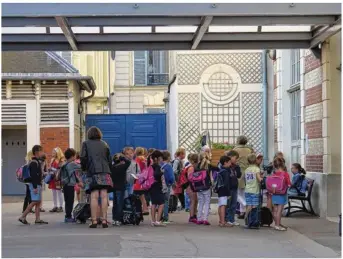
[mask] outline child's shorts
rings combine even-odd
[[[259,195],[257,194],[249,193],[245,193],[246,205],[249,206],[258,206],[259,204]]]
[[[227,196],[222,196],[224,197],[218,197],[218,204],[219,208],[221,206],[227,206],[228,198]]]
[[[29,185],[29,186],[31,198],[32,201],[35,202],[41,201],[42,187],[41,185],[37,185],[37,193],[34,192],[34,188],[31,182]]]

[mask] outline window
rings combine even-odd
[[[300,163],[301,137],[301,115],[300,94],[300,90],[297,90],[290,93],[291,107],[291,137],[292,159],[292,163],[296,163],[296,162]]]
[[[165,113],[165,108],[163,107],[156,107],[152,108],[146,108],[146,113],[151,114],[160,114]]]
[[[157,85],[167,85],[169,82],[169,55],[168,51],[134,51],[134,85],[146,85],[150,86]]]
[[[298,49],[293,49],[295,50],[291,50],[291,86],[298,85],[300,82],[300,50]]]

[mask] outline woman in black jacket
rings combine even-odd
[[[106,142],[102,141],[102,132],[96,127],[91,127],[87,133],[88,140],[83,142],[80,157],[82,170],[87,172],[86,184],[87,188],[86,192],[91,194],[91,200],[90,204],[91,208],[91,214],[92,222],[89,227],[92,228],[97,228],[97,218],[96,220],[99,196],[101,198],[102,224],[103,229],[108,227],[107,219],[108,199],[108,191],[113,185],[112,180],[110,175],[111,171],[111,164],[112,164],[109,147]]]

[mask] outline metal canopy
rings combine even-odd
[[[317,46],[330,36],[341,30],[341,3],[303,4],[270,3],[266,4],[255,3],[181,4],[136,4],[100,3],[96,4],[88,3],[41,3],[37,4],[29,3],[3,3],[2,8],[2,51],[33,50],[166,50],[215,49],[255,49],[312,48]]]

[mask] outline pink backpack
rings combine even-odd
[[[287,193],[288,185],[287,187],[286,179],[284,176],[278,175],[272,175],[267,177],[266,178],[266,188],[269,193],[274,194],[278,194],[283,195]]]
[[[191,188],[194,192],[198,192],[206,190],[208,190],[210,187],[208,183],[208,181],[206,181],[207,175],[207,171],[205,170],[201,170],[199,171],[195,171],[189,174],[188,175],[188,180],[190,184]]]
[[[150,167],[145,167],[141,173],[140,173],[138,177],[138,181],[140,184],[143,190],[149,190],[154,182],[155,182],[154,174],[154,170],[153,170],[152,166],[148,166]]]

